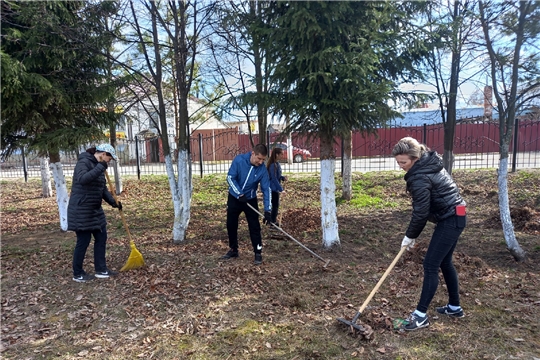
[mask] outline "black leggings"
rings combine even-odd
[[[464,229],[466,222],[466,216],[452,216],[439,222],[436,226],[423,262],[424,270],[424,277],[422,291],[417,310],[426,313],[438,287],[439,279],[438,272],[440,267],[447,287],[448,293],[448,303],[455,306],[460,306],[458,275],[452,261],[453,253],[457,244],[459,237]]]
[[[230,194],[229,193],[227,204],[227,222],[226,222],[229,240],[229,246],[231,249],[238,250],[238,229],[239,217],[242,212],[244,212],[248,225],[252,245],[255,253],[261,253],[262,249],[261,228],[259,220],[259,215],[248,206],[247,204],[240,201]],[[256,197],[247,201],[254,208],[258,210],[258,204]]]

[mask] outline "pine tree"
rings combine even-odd
[[[107,79],[104,72],[105,58],[94,52],[96,48],[105,48],[111,43],[104,35],[100,15],[115,10],[113,2],[94,4],[81,1],[49,2],[4,2],[2,4],[2,43],[1,47],[2,61],[2,134],[1,143],[4,156],[9,156],[11,152],[20,147],[37,151],[39,155],[50,158],[50,166],[55,181],[60,217],[60,225],[63,230],[67,229],[67,207],[68,195],[59,155],[62,150],[77,149],[82,145],[98,141],[104,137],[102,131],[110,121],[102,105],[107,96]]]

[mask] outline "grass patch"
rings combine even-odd
[[[398,206],[397,202],[390,200],[386,193],[387,188],[384,187],[381,182],[381,178],[368,174],[362,174],[353,181],[352,188],[352,197],[349,204],[358,209],[367,208],[394,208]],[[391,181],[396,179],[392,173],[388,173],[383,178]]]

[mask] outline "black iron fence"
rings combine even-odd
[[[412,136],[439,153],[443,152],[444,129],[442,124],[411,127],[393,127],[381,128],[374,134],[352,133],[352,170],[362,172],[388,170],[399,170],[391,153],[394,144],[403,136]],[[241,134],[235,129],[198,130],[190,137],[190,154],[194,176],[227,172],[232,160],[236,155],[250,151],[252,146],[248,135]],[[499,160],[499,132],[498,123],[474,120],[460,122],[456,127],[454,145],[455,162],[454,169],[475,168],[497,168]],[[136,138],[132,140],[126,139],[118,139],[117,148],[121,175],[145,175],[165,173],[164,156],[160,138]],[[510,159],[513,170],[520,168],[540,168],[540,120],[520,120],[516,125],[514,138],[510,147]],[[294,133],[291,138],[293,147],[293,158],[281,164],[284,172],[320,172],[320,145],[317,139],[312,139]],[[41,176],[40,158],[33,152],[26,153],[22,149],[0,164],[2,178],[16,177],[25,178]],[[64,175],[71,176],[78,154],[74,152],[61,153]],[[336,171],[341,171],[343,155],[343,139],[335,138],[334,153],[336,157]],[[286,146],[287,140],[281,133],[267,133],[268,146]],[[172,158],[176,161],[177,150],[172,148]],[[174,135],[169,135],[170,143],[174,145]],[[258,143],[258,135],[254,135],[253,143]]]

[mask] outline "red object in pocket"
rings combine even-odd
[[[466,214],[466,206],[464,205],[460,205],[456,206],[456,215],[459,216],[465,216]]]

